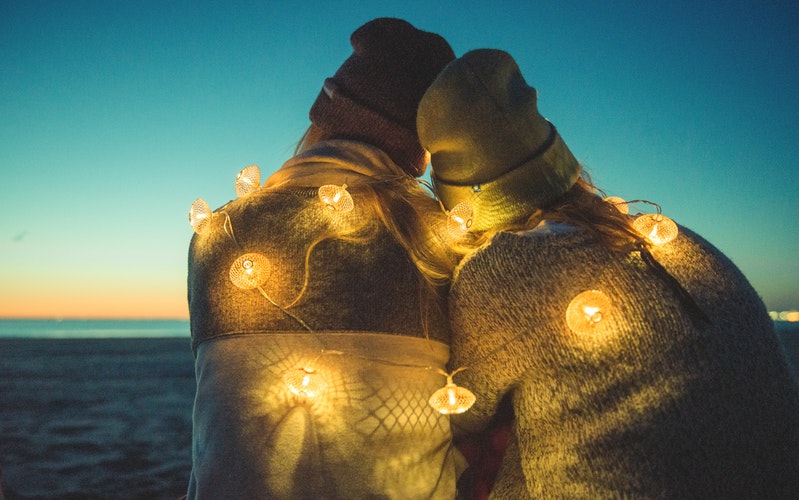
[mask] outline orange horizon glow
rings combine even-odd
[[[155,293],[143,295],[123,295],[115,293],[84,295],[78,294],[70,295],[40,294],[34,297],[18,294],[12,297],[0,292],[0,318],[7,319],[163,319],[189,320],[188,308],[185,293]]]
[[[142,316],[90,316],[86,315],[66,316],[54,316],[50,314],[34,315],[6,315],[0,314],[0,320],[42,320],[65,321],[158,321],[189,321],[189,317],[165,316],[144,315]]]

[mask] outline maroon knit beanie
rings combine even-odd
[[[423,174],[427,164],[424,150],[420,144],[416,130],[417,107],[426,90],[444,66],[454,59],[454,54],[448,43],[437,34],[418,30],[406,21],[390,18],[379,18],[364,24],[351,35],[352,55],[345,61],[332,78],[326,79],[322,90],[311,108],[309,115],[313,123],[334,137],[363,141],[379,147],[401,168],[415,177]]]

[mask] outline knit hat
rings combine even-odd
[[[479,49],[467,53],[447,66],[433,83],[421,101],[418,113],[418,131],[422,145],[432,154],[432,178],[436,192],[447,210],[464,201],[469,202],[474,210],[472,229],[478,231],[522,221],[535,210],[550,205],[568,191],[578,179],[581,167],[551,123],[540,115],[537,108],[537,91],[527,85],[514,59],[503,50]]]
[[[404,20],[389,18],[378,18],[363,25],[352,34],[350,40],[354,51],[332,77],[325,80],[323,88],[310,110],[309,114],[312,122],[335,137],[362,141],[375,145],[387,153],[397,165],[413,176],[423,175],[427,165],[426,155],[420,144],[416,130],[416,114],[419,102],[427,88],[444,66],[456,57],[450,46],[440,35],[419,30]]]

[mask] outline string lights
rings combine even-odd
[[[599,330],[603,329],[612,310],[612,304],[610,299],[604,292],[597,290],[587,290],[574,297],[569,304],[566,311],[566,321],[570,329],[574,332],[580,335],[584,335],[595,333]]]
[[[298,396],[309,398],[313,398],[323,392],[325,384],[321,376],[314,368],[306,367],[291,369],[284,376],[284,381],[290,392]]]
[[[339,213],[347,213],[354,209],[354,202],[352,197],[347,190],[347,184],[340,185],[342,186],[332,185],[324,185],[318,188],[318,197],[327,209]]]
[[[634,200],[629,202],[620,197],[614,196],[610,196],[603,199],[617,208],[622,214],[629,214],[629,205],[638,202],[647,203],[656,207],[657,212],[653,214],[638,214],[632,222],[633,228],[651,243],[657,246],[662,245],[674,240],[677,236],[679,232],[677,225],[673,220],[661,214],[661,210],[659,205],[643,200]]]
[[[565,318],[569,328],[579,335],[587,335],[605,330],[614,309],[610,297],[600,290],[586,290],[573,298],[566,309]],[[263,287],[270,275],[271,265],[267,256],[256,252],[247,252],[242,248],[243,254],[234,260],[229,269],[229,278],[234,285],[243,290],[257,289],[269,302],[297,321],[319,341],[322,355],[327,353],[344,354],[340,351],[326,351],[320,337],[299,318],[289,312],[286,307],[280,306],[269,297]],[[465,413],[476,402],[476,396],[470,390],[454,383],[452,376],[468,368],[461,367],[449,373],[439,370],[446,378],[446,384],[431,395],[428,402],[435,410],[446,415]],[[304,398],[315,398],[326,390],[325,376],[316,368],[315,361],[292,368],[285,372],[283,380],[289,393]],[[658,206],[658,213],[639,215],[633,221],[633,227],[653,244],[664,244],[674,239],[678,231],[676,224],[670,219],[662,215]],[[339,185],[328,184],[318,188],[317,196],[324,209],[340,214],[347,214],[354,209],[354,201],[345,184]],[[470,230],[475,215],[469,202],[461,202],[447,212],[447,234],[454,239],[460,238]],[[197,198],[191,206],[189,212],[189,222],[195,232],[200,235],[209,230],[214,213],[202,198]],[[260,169],[254,164],[239,171],[234,186],[237,196],[243,197],[260,190]],[[629,213],[629,202],[617,197],[607,197],[606,201],[625,214]],[[224,232],[241,248],[234,236],[231,218],[225,213]],[[422,366],[402,365],[409,368],[430,369]],[[388,362],[369,357],[372,362]],[[504,347],[507,343],[493,350],[489,355]],[[520,334],[507,342],[515,340],[524,334]]]
[[[447,233],[453,238],[458,238],[468,232],[472,225],[473,221],[473,210],[471,206],[468,202],[460,202],[453,207],[447,214]]]
[[[604,201],[612,205],[620,212],[624,214],[629,214],[629,206],[627,202],[623,198],[615,196],[604,197]]]
[[[251,165],[246,167],[239,172],[236,178],[235,185],[235,191],[238,197],[243,197],[259,189],[260,187],[260,168],[256,165]]]
[[[267,257],[259,253],[247,253],[238,257],[233,263],[230,268],[229,275],[233,284],[239,288],[247,290],[257,288],[264,284],[267,280],[270,266]]]
[[[343,351],[331,350],[327,350],[323,348],[320,354],[311,361],[288,371],[284,374],[283,380],[286,386],[292,394],[309,399],[313,399],[324,392],[327,384],[323,376],[315,367],[316,363],[322,355],[343,355]],[[321,340],[316,337],[320,344]]]
[[[210,224],[213,213],[206,201],[201,198],[197,198],[191,205],[189,213],[189,222],[196,234],[202,234],[207,230]]]
[[[658,245],[662,245],[675,239],[678,234],[678,228],[674,221],[659,213],[654,214],[645,214],[636,218],[633,223],[633,227],[653,244]]]
[[[316,338],[322,348],[318,357],[327,354],[345,354],[340,351],[327,350],[319,336],[299,318],[277,303],[269,297],[263,287],[269,278],[271,267],[269,259],[261,253],[246,251],[231,263],[229,271],[229,278],[236,287],[245,290],[257,289],[270,303],[298,322]],[[326,390],[325,376],[315,367],[315,361],[290,369],[284,373],[283,381],[288,391],[293,395],[308,399],[316,398]],[[347,189],[347,184],[341,185],[323,185],[318,190],[318,199],[326,209],[341,214],[347,214],[354,209],[354,201]],[[260,189],[260,169],[254,164],[240,171],[236,178],[234,187],[238,197],[244,197]],[[206,232],[214,215],[209,206],[203,199],[199,198],[192,205],[189,212],[189,220],[192,227],[198,234]],[[462,411],[474,403],[474,395],[466,389],[451,385],[451,376],[448,375],[448,391],[455,390],[454,400],[460,402],[467,401],[468,405]],[[222,212],[225,216],[224,231],[233,241],[237,247],[242,248],[234,236],[232,222],[227,213]],[[453,413],[460,412],[444,404],[442,413]],[[410,368],[429,370],[430,366],[400,365]],[[390,364],[390,362],[370,357],[368,361]]]
[[[476,396],[469,390],[464,387],[456,385],[453,381],[453,376],[459,372],[468,368],[461,367],[448,374],[441,369],[439,372],[447,378],[446,385],[433,393],[428,401],[434,409],[443,414],[460,414],[466,412],[476,402]]]

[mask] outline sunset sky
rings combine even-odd
[[[799,120],[799,4],[793,0],[733,1],[501,2],[272,2],[0,0],[0,317],[117,318],[186,318],[186,254],[192,231],[186,219],[190,204],[199,196],[216,208],[234,197],[234,175],[246,165],[258,164],[265,177],[288,159],[309,122],[307,113],[322,84],[351,52],[349,34],[374,17],[400,17],[447,38],[458,56],[474,48],[499,48],[513,54],[528,82],[539,90],[539,110],[552,121],[597,185],[611,195],[656,201],[667,215],[704,236],[728,255],[748,277],[771,310],[799,309]]]

